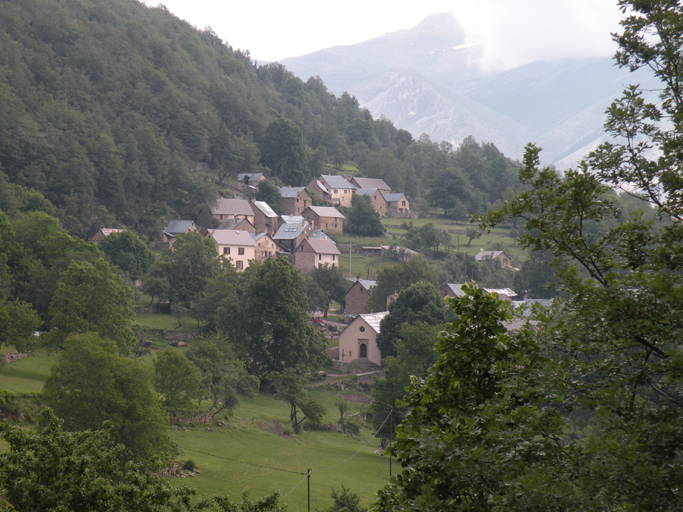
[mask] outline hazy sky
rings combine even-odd
[[[412,27],[429,15],[442,12],[453,12],[465,28],[469,42],[484,41],[485,61],[488,67],[512,67],[540,59],[577,56],[611,56],[615,50],[609,34],[617,30],[620,16],[615,0],[425,0],[398,2],[394,0],[347,0],[343,3],[317,0],[165,0],[165,4],[171,12],[201,29],[209,25],[225,41],[237,49],[249,49],[253,59],[274,61],[308,53],[331,46],[353,44],[394,31]],[[146,0],[147,5],[157,5],[156,0]]]

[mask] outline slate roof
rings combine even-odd
[[[260,180],[263,175],[263,173],[239,173],[237,177],[237,181],[244,182],[244,178],[248,176],[249,178],[249,182],[256,182]]]
[[[359,282],[364,289],[368,290],[373,287],[376,286],[377,281],[371,280],[360,279],[352,278],[347,278],[348,280],[353,282],[354,283]]]
[[[231,245],[248,246],[255,247],[255,242],[251,235],[248,231],[240,230],[210,229],[206,233],[212,237],[219,245]]]
[[[355,193],[359,195],[368,196],[372,197],[377,191],[379,189],[375,188],[358,188]]]
[[[312,211],[320,217],[336,218],[340,218],[345,219],[344,215],[340,212],[334,207],[324,206],[310,206],[306,209]]]
[[[463,292],[461,288],[463,285],[463,283],[448,283],[444,286],[448,288],[449,288],[455,296],[459,297],[463,297],[465,296],[465,292]]]
[[[388,194],[383,194],[384,199],[388,202],[395,202],[399,201],[404,194],[402,193],[386,193]]]
[[[273,240],[296,239],[301,233],[309,224],[307,221],[304,221],[300,223],[283,223],[273,237]]]
[[[517,295],[514,291],[508,288],[499,289],[487,288],[481,288],[487,293],[492,294],[496,294],[500,296],[504,296],[512,298],[512,297],[516,297]]]
[[[322,239],[331,240],[331,238],[321,229],[315,229],[309,236],[308,238],[311,239],[311,238],[316,239]]]
[[[285,198],[295,198],[307,187],[280,187],[280,197]]]
[[[175,235],[184,233],[192,226],[193,222],[192,220],[171,220],[167,225],[164,231],[166,234]]]
[[[279,216],[274,211],[266,202],[262,201],[254,201],[252,204],[262,212],[266,217],[272,218],[276,218]]]
[[[336,243],[330,239],[309,238],[307,241],[316,254],[328,254],[339,255],[341,254],[337,247]]]
[[[281,217],[284,223],[301,223],[305,222],[305,220],[302,216],[290,215],[282,215]]]
[[[241,218],[239,219],[229,219],[224,221],[219,225],[218,229],[225,230],[232,230],[239,229],[238,226],[246,223],[251,226],[255,231],[256,229],[252,222],[245,218]]]
[[[357,187],[345,179],[341,176],[337,175],[321,175],[321,177],[330,188],[337,189],[357,189]]]
[[[211,210],[212,214],[235,215],[240,215],[253,216],[254,214],[248,201],[244,199],[235,199],[219,198],[216,203],[216,204]]]
[[[375,332],[380,333],[380,321],[390,313],[386,311],[384,312],[373,313],[367,314],[361,314],[358,316],[362,318],[371,326]]]
[[[353,179],[360,189],[373,189],[392,190],[386,183],[383,179],[364,178],[358,177],[354,177]]]

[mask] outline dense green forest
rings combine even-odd
[[[404,191],[412,198],[422,197],[460,217],[485,211],[486,207],[517,192],[516,164],[503,156],[493,145],[468,140],[455,151],[450,144],[432,142],[425,135],[414,141],[410,133],[396,129],[388,119],[374,119],[351,95],[333,96],[319,77],[303,82],[277,63],[257,66],[246,51],[235,50],[209,29],[200,31],[169,13],[163,6],[151,9],[134,0],[60,2],[53,0],[31,2],[8,1],[0,3],[0,169],[12,183],[39,191],[56,206],[57,215],[69,233],[87,238],[101,225],[130,227],[145,239],[159,238],[164,221],[173,216],[196,218],[200,207],[214,199],[223,182],[240,172],[265,171],[274,181],[289,185],[303,185],[314,175],[351,162],[366,176],[384,178],[394,190]]]

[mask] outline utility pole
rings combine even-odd
[[[349,274],[349,278],[351,278],[353,277],[352,270],[352,242],[350,242],[349,245],[349,263],[350,267]]]
[[[308,499],[307,497],[308,505],[308,512],[312,511],[311,510],[310,488],[310,480],[311,474],[311,470],[310,467],[307,471],[308,491]]]
[[[391,452],[393,433],[393,408],[392,406],[390,413],[390,438],[389,442],[390,452],[390,459],[389,457],[390,463],[390,478],[392,475],[392,452]]]

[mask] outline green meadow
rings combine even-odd
[[[304,475],[311,468],[311,510],[322,509],[331,505],[331,491],[341,489],[342,485],[360,495],[364,506],[370,506],[377,490],[389,481],[389,458],[372,453],[379,448],[379,441],[366,426],[357,438],[340,432],[312,431],[294,435],[289,431],[289,405],[267,393],[263,393],[253,399],[244,400],[225,421],[225,426],[213,425],[209,429],[204,425],[187,426],[187,430],[173,429],[169,432],[180,449],[180,459],[195,461],[198,471],[197,476],[170,480],[175,484],[196,488],[201,495],[226,494],[238,500],[244,491],[252,498],[279,491],[291,511],[307,510],[308,483]],[[40,392],[56,356],[42,350],[20,361],[0,366],[0,390],[19,394]],[[335,403],[339,397],[346,397],[351,403],[349,414],[356,418],[368,410],[368,397],[352,377],[330,377],[311,384],[310,394],[324,404],[327,410],[323,423],[336,423],[340,417]],[[152,357],[143,357],[142,361],[151,363]],[[0,450],[7,449],[7,445],[0,441]],[[2,352],[13,351],[13,347],[4,347]]]

